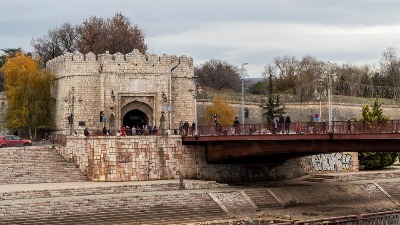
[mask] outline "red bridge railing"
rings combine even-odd
[[[202,136],[215,135],[255,135],[278,134],[322,134],[330,132],[341,134],[350,133],[348,134],[365,133],[387,133],[400,132],[400,120],[388,120],[390,121],[382,122],[370,123],[358,121],[333,121],[331,129],[330,130],[327,122],[294,122],[286,124],[284,123],[243,124],[235,125],[221,125],[217,124],[212,126],[198,126],[198,134]],[[191,135],[194,133],[191,129],[187,134]]]

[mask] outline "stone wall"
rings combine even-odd
[[[127,137],[101,136],[82,137],[78,136],[67,136],[66,146],[57,146],[58,150],[67,160],[72,161],[93,181],[120,181],[143,180],[173,179],[181,177],[191,179],[214,180],[220,182],[232,182],[263,181],[295,178],[304,175],[326,172],[358,171],[358,158],[357,153],[339,153],[310,156],[289,160],[281,165],[255,164],[207,164],[205,148],[198,146],[184,146],[181,141],[181,137],[176,135],[170,136],[131,136]]]
[[[100,121],[99,116],[101,110],[105,110],[106,120],[105,125],[115,128],[121,127],[124,114],[131,110],[144,110],[146,115],[149,119],[149,125],[160,127],[161,112],[170,104],[171,114],[166,113],[167,124],[176,129],[180,121],[194,121],[194,99],[189,90],[194,88],[194,68],[192,58],[184,56],[179,57],[164,54],[160,56],[154,55],[143,55],[137,49],[132,52],[125,55],[118,53],[112,55],[107,52],[96,56],[92,52],[85,55],[78,52],[74,53],[67,53],[48,62],[46,66],[54,73],[57,78],[52,93],[56,103],[53,112],[57,132],[69,133],[69,126],[67,118],[70,114],[74,114],[74,127],[80,134],[86,126],[91,130],[100,130],[103,125]],[[164,103],[163,92],[168,100]]]
[[[291,117],[291,121],[294,122],[298,121],[305,122],[310,121],[311,117],[317,112],[319,115],[320,107],[319,102],[309,102],[305,103],[287,103],[283,105],[286,107],[286,112],[285,116],[288,115]],[[361,118],[362,109],[363,105],[359,104],[332,103],[333,118],[337,121],[344,121],[350,118]],[[249,118],[245,118],[245,124],[253,124],[262,123],[265,121],[262,117],[263,112],[260,104],[248,102],[246,102],[245,107],[249,109]],[[388,116],[392,120],[396,120],[400,119],[400,106],[390,106],[382,105],[383,114]],[[203,125],[201,117],[205,116],[206,108],[212,105],[212,102],[208,101],[198,101],[197,105],[197,109],[199,125]],[[229,103],[235,110],[235,114],[241,122],[242,120],[241,108],[242,110],[241,102],[231,102]],[[321,120],[325,120],[328,121],[328,117],[329,105],[326,103],[321,103]]]

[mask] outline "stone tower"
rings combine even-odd
[[[183,56],[179,57],[164,54],[160,56],[154,55],[143,55],[136,48],[133,52],[126,54],[117,53],[112,55],[107,52],[96,56],[92,52],[85,55],[79,52],[67,53],[48,62],[47,66],[57,78],[53,88],[53,96],[55,100],[55,105],[53,113],[57,133],[69,134],[73,130],[80,134],[85,127],[92,131],[101,130],[103,126],[110,127],[117,129],[123,126],[155,126],[159,128],[163,125],[172,129],[178,128],[180,120],[191,123],[195,121],[195,103],[193,95],[189,90],[195,90],[193,59],[189,57]],[[104,124],[100,120],[100,111],[104,111],[105,119]],[[73,114],[73,124],[69,123],[67,118]],[[164,123],[159,122],[162,115],[165,119]]]

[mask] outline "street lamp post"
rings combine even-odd
[[[241,83],[242,87],[241,86],[242,92],[242,109],[241,107],[242,115],[242,124],[244,124],[244,84],[245,70],[244,66],[248,64],[249,63],[242,63],[240,74],[241,79]]]
[[[202,91],[201,87],[199,83],[198,82],[197,84],[195,79],[195,85],[194,90],[190,89],[189,92],[193,93],[195,110],[195,128],[194,135],[198,135],[198,125],[197,108],[197,99],[198,93],[199,95]],[[196,79],[198,78],[196,77],[193,78]]]
[[[329,87],[328,91],[329,105],[329,130],[328,130],[330,133],[333,132],[332,125],[333,117],[332,119],[333,114],[332,107],[332,81],[334,74],[331,74],[329,71],[328,76]]]
[[[75,98],[74,94],[75,88],[73,87],[70,89],[72,90],[71,105],[71,113],[70,117],[71,115],[70,121],[71,119],[71,128],[70,133],[72,136],[75,132],[74,127],[74,106]]]
[[[321,123],[322,119],[322,96],[326,96],[327,93],[326,92],[325,88],[323,88],[323,81],[322,76],[318,81],[317,85],[315,89],[314,94],[317,98],[318,101],[319,99],[319,120]]]
[[[170,132],[170,106],[167,102],[169,101],[165,93],[163,91],[162,94],[162,98],[164,103],[167,103],[167,105],[168,106],[164,107],[163,111],[167,111],[168,113],[168,132]]]

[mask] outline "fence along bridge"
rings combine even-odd
[[[264,163],[279,164],[289,159],[303,156],[323,153],[344,152],[393,152],[400,151],[400,120],[391,120],[384,123],[369,123],[341,121],[333,121],[331,129],[328,128],[324,122],[310,122],[292,123],[285,126],[285,124],[242,124],[238,126],[229,125],[201,126],[198,127],[198,135],[194,135],[194,132],[189,131],[187,136],[183,136],[182,141],[184,145],[192,145],[205,146],[207,157],[207,163],[256,163],[260,162]]]

